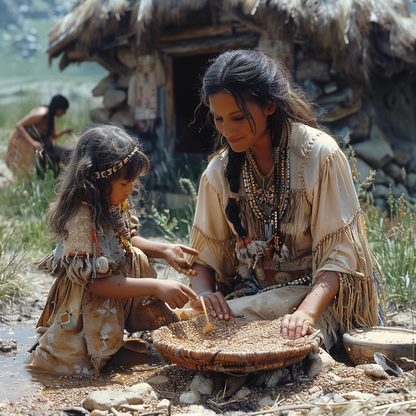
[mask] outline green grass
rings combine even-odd
[[[40,179],[34,176],[30,180],[19,177],[13,177],[0,188],[0,244],[1,248],[0,265],[0,308],[14,299],[25,295],[25,280],[21,275],[26,266],[29,272],[34,272],[34,262],[40,259],[55,247],[56,243],[48,239],[49,233],[45,221],[46,212],[54,197],[54,189],[56,185],[56,180],[52,172],[47,171],[44,178]],[[4,159],[9,136],[16,122],[30,111],[34,107],[39,105],[39,94],[32,90],[14,101],[12,105],[0,104],[0,157]],[[81,104],[71,105],[66,115],[58,120],[58,131],[71,127],[76,132],[81,130],[86,125],[90,123],[89,116],[89,111],[91,100],[84,99]],[[57,142],[69,145],[75,140],[70,136],[64,136]],[[12,234],[9,230],[13,230]]]
[[[2,234],[4,242],[0,244],[0,310],[14,302],[16,298],[22,297],[28,295],[28,285],[26,280],[22,278],[22,273],[26,267],[25,262],[26,251],[22,243],[16,248],[10,251],[7,242],[14,240],[13,231]]]
[[[387,202],[390,208],[389,212],[382,212],[379,207],[374,206],[371,191],[371,186],[377,172],[371,171],[370,176],[362,180],[356,168],[355,151],[350,147],[348,155],[352,165],[352,174],[358,196],[366,216],[366,231],[368,242],[374,258],[374,266],[378,272],[382,276],[386,301],[403,306],[411,306],[416,299],[415,287],[416,283],[416,261],[416,206],[406,201],[403,196],[396,200],[393,196],[390,187],[390,194]]]
[[[56,22],[49,20],[35,19],[28,19],[27,24],[29,28],[37,29],[37,36],[41,47],[32,58],[22,58],[13,46],[14,37],[23,34],[22,29],[16,27],[12,30],[0,29],[0,146],[5,146],[11,131],[17,121],[38,105],[48,105],[53,95],[61,94],[67,97],[70,103],[69,109],[66,115],[58,120],[57,126],[59,130],[71,128],[77,133],[86,125],[91,123],[88,112],[93,108],[101,106],[102,98],[92,97],[91,90],[109,73],[97,63],[91,62],[86,62],[79,65],[71,65],[61,72],[58,67],[60,58],[54,60],[50,66],[46,51],[48,43],[48,32]],[[64,136],[60,141],[65,142],[69,138]]]
[[[52,171],[47,171],[43,180],[35,177],[29,180],[22,177],[14,179],[6,186],[0,189],[0,204],[3,220],[0,226],[0,234],[4,235],[7,229],[14,228],[13,238],[9,238],[9,247],[14,251],[23,243],[28,251],[38,253],[40,249],[45,253],[53,248],[53,243],[47,240],[48,232],[45,222],[45,218],[46,212],[50,203],[54,197],[54,189],[56,182]]]
[[[375,266],[378,271],[383,277],[386,296],[386,300],[404,306],[410,306],[416,301],[416,275],[415,271],[416,261],[416,210],[415,206],[407,203],[402,196],[396,201],[392,196],[389,198],[390,214],[380,212],[380,210],[372,205],[366,206],[366,228],[369,245],[376,259]]]
[[[4,158],[10,134],[14,128],[17,121],[29,113],[33,108],[42,104],[49,104],[41,102],[39,93],[30,89],[21,97],[15,98],[12,104],[0,104],[0,157]],[[69,109],[65,115],[57,119],[57,131],[65,130],[69,128],[73,129],[76,136],[86,126],[92,123],[89,116],[89,111],[96,106],[96,102],[93,97],[81,97],[74,92],[69,91],[69,94],[66,95],[70,103]],[[70,135],[65,135],[57,140],[57,144],[63,144],[74,145],[74,137]]]
[[[14,37],[24,33],[18,28],[11,30],[0,29],[0,158],[4,159],[10,134],[14,128],[16,122],[27,114],[36,106],[47,105],[54,94],[62,94],[68,98],[70,105],[66,115],[57,120],[57,131],[71,128],[78,134],[86,125],[90,124],[89,110],[101,106],[101,98],[93,98],[90,91],[109,73],[96,63],[86,63],[70,66],[62,72],[58,69],[59,58],[49,65],[46,50],[48,42],[48,32],[55,22],[47,20],[26,20],[28,27],[36,29],[39,42],[41,47],[33,57],[27,59],[20,56],[13,46]],[[28,180],[13,178],[0,188],[0,308],[27,294],[27,273],[32,283],[36,276],[34,263],[54,248],[55,243],[48,239],[49,234],[45,222],[46,209],[54,197],[55,178],[48,172],[43,180],[35,178]],[[59,139],[58,144],[70,145],[74,143],[74,137],[66,135]],[[9,172],[5,166],[0,164],[0,176],[9,177]]]

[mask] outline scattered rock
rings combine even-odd
[[[362,364],[355,367],[363,369],[365,374],[380,378],[389,378],[389,376],[380,365],[376,364]]]
[[[352,391],[350,392],[349,392],[342,394],[342,397],[347,400],[367,400],[376,397],[375,395],[367,393],[365,393],[357,391]]]
[[[111,408],[118,408],[124,404],[142,404],[144,400],[141,392],[137,392],[133,391],[127,392],[113,391],[107,390],[109,391],[98,391],[90,393],[86,399],[82,402],[82,406],[86,409],[91,411],[96,409],[101,410],[111,410]]]
[[[213,381],[211,377],[204,377],[203,373],[198,373],[194,378],[191,383],[190,386],[191,389],[196,389],[199,393],[204,394],[211,394],[213,390]]]
[[[318,353],[314,354],[313,352],[308,354],[309,363],[308,367],[307,372],[308,377],[313,378],[322,371],[329,371],[338,363],[323,349],[319,347]]]
[[[107,410],[100,410],[97,409],[93,410],[90,414],[90,416],[105,416],[109,414],[109,411]]]
[[[188,390],[190,391],[186,391],[180,395],[179,401],[182,403],[187,404],[195,404],[199,402],[200,398],[200,394],[195,390]]]
[[[147,380],[147,383],[151,385],[157,385],[166,383],[170,380],[165,376],[160,375],[151,378]]]
[[[17,349],[17,341],[12,339],[8,340],[6,340],[0,339],[0,351],[3,352],[7,352],[16,351]]]
[[[271,407],[275,404],[275,400],[272,399],[268,396],[263,396],[258,402],[259,407],[263,408],[266,407]]]
[[[168,408],[170,404],[170,401],[167,399],[163,399],[156,405],[158,406],[156,406],[158,410]]]
[[[243,386],[240,390],[236,392],[235,396],[239,399],[243,399],[244,398],[250,394],[250,389],[245,386]]]

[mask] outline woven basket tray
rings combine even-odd
[[[206,334],[202,333],[206,322],[203,315],[193,319],[172,324],[152,331],[151,335],[156,349],[165,361],[173,363],[180,367],[200,371],[211,371],[229,373],[246,373],[264,370],[283,368],[301,361],[306,357],[309,352],[317,351],[323,340],[320,331],[316,331],[311,328],[306,336],[296,340],[284,340],[280,334],[280,326],[281,318],[273,321],[252,321],[242,318],[232,318],[228,321],[211,320],[215,330]]]

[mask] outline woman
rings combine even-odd
[[[58,133],[56,130],[56,118],[59,118],[65,114],[69,106],[67,99],[61,95],[55,95],[48,106],[39,106],[35,108],[27,115],[17,122],[11,136],[8,150],[5,161],[10,170],[15,174],[21,169],[26,176],[30,177],[34,169],[35,165],[36,156],[40,156],[41,166],[45,167],[48,165],[57,172],[59,169],[59,163],[62,155],[65,149],[52,143],[62,135],[72,133],[72,128]]]
[[[309,105],[298,88],[292,84],[281,64],[270,54],[252,49],[222,52],[209,66],[203,78],[201,102],[209,107],[217,132],[215,152],[201,180],[194,224],[191,234],[191,246],[200,252],[193,267],[199,276],[191,277],[191,286],[198,296],[203,296],[211,316],[224,319],[240,314],[253,319],[274,319],[282,316],[281,333],[286,338],[295,339],[305,335],[309,326],[321,328],[327,350],[335,343],[337,330],[359,325],[378,325],[377,288],[365,235],[363,219],[347,159],[333,139],[317,128],[317,122]],[[191,303],[195,309],[200,309],[200,301]]]

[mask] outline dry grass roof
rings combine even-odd
[[[395,60],[398,70],[405,67],[412,67],[416,70],[416,16],[409,13],[406,0],[145,0],[84,0],[79,2],[63,20],[51,29],[48,52],[50,60],[62,54],[61,70],[72,62],[89,59],[97,50],[116,45],[131,36],[136,38],[138,52],[151,48],[158,38],[157,34],[169,26],[179,26],[184,24],[187,15],[193,11],[202,9],[208,4],[225,14],[228,10],[237,10],[248,19],[263,27],[274,37],[300,43],[315,55],[332,60],[334,66],[345,72],[365,79],[376,65],[382,66],[386,60]]]

